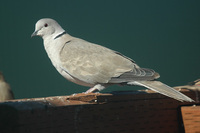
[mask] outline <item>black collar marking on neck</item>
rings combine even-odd
[[[58,35],[54,38],[54,40],[60,37],[65,34],[66,34],[66,31],[64,31],[64,32]]]

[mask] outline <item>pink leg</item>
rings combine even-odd
[[[105,86],[98,84],[96,85],[85,92],[87,94],[88,93],[92,93],[103,90],[104,88],[105,90]]]

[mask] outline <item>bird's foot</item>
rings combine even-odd
[[[72,96],[76,96],[77,94],[78,93],[74,93],[73,95],[72,93]]]
[[[105,86],[98,84],[96,85],[85,92],[85,94],[90,93],[95,93],[100,91],[106,88],[105,87]]]
[[[85,93],[85,94],[97,92],[100,91],[98,89],[93,87],[93,88],[88,89]]]

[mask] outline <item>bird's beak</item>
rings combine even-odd
[[[37,36],[37,34],[38,30],[36,31],[34,31],[31,36],[31,37],[36,36]]]

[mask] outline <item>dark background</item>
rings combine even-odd
[[[16,98],[42,97],[60,95],[67,95],[86,91],[88,87],[79,86],[64,79],[56,70],[52,65],[44,49],[42,39],[38,37],[30,37],[35,28],[35,24],[39,19],[48,17],[57,20],[60,24],[69,34],[107,47],[120,52],[136,61],[142,67],[151,68],[160,73],[161,77],[161,81],[171,86],[183,85],[198,78],[200,65],[199,61],[200,57],[200,0],[194,0],[190,1],[186,0],[151,1],[147,0],[135,1],[131,0],[119,1],[103,0],[99,1],[89,0],[80,1],[76,0],[66,0],[60,1],[56,0],[24,1],[8,1],[1,1],[0,8],[0,35],[1,39],[0,46],[0,69],[4,74],[11,86]],[[106,89],[104,92],[116,90],[133,90],[139,88],[134,86],[130,87],[122,87],[114,86]]]

